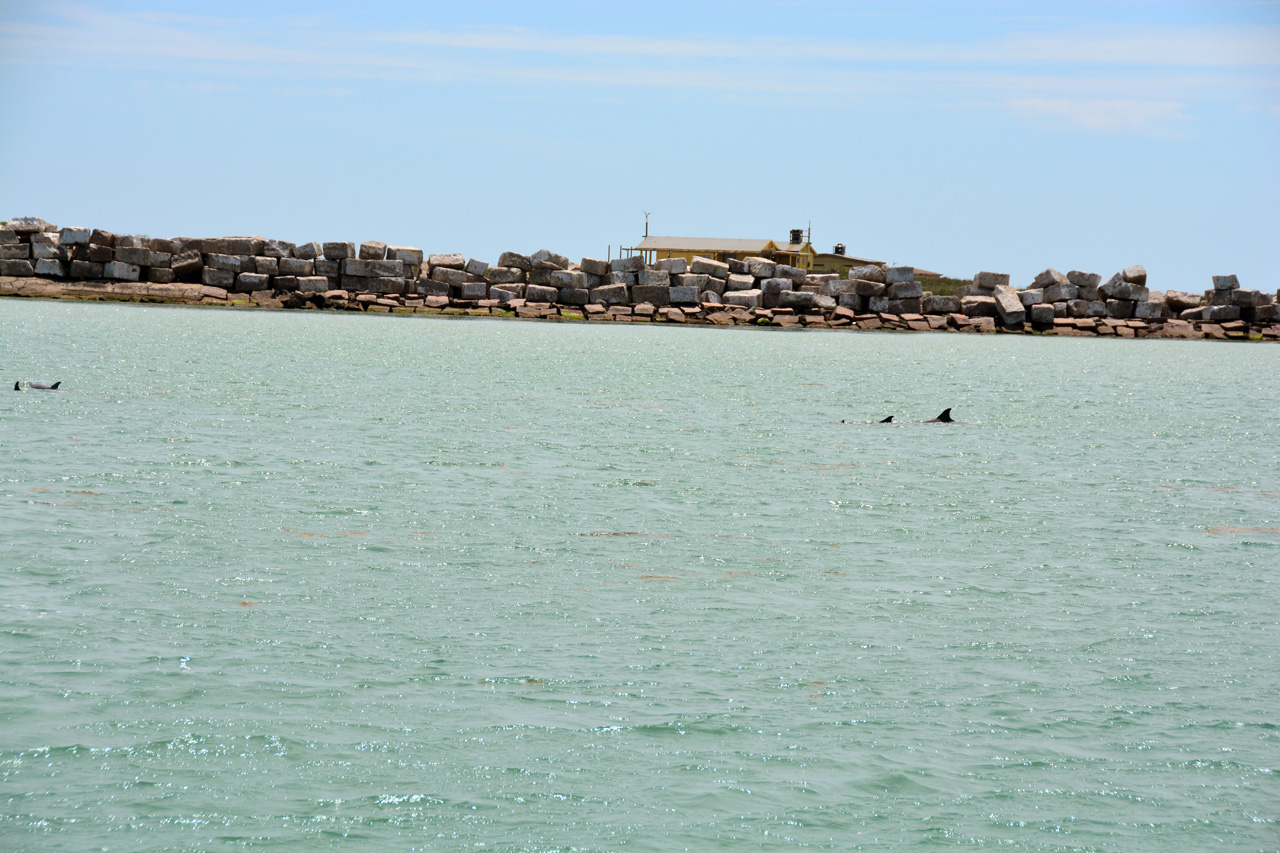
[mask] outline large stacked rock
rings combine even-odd
[[[646,265],[639,256],[609,260],[585,257],[578,262],[544,248],[529,255],[504,251],[495,265],[457,253],[425,254],[420,249],[373,242],[296,243],[252,237],[154,239],[85,228],[60,228],[35,217],[0,223],[0,294],[360,310],[374,312],[469,314],[627,322],[661,322],[871,329],[1028,332],[1095,335],[1280,339],[1280,309],[1273,295],[1241,288],[1235,276],[1214,276],[1214,288],[1203,295],[1148,290],[1144,267],[1128,267],[1104,282],[1092,272],[1044,270],[1027,286],[1016,290],[1005,273],[980,272],[952,297],[925,291],[910,267],[858,266],[845,277],[808,273],[762,256],[720,261],[701,257],[665,259]]]
[[[420,249],[367,242],[357,251],[353,243],[292,243],[258,237],[186,238],[163,239],[116,234],[100,229],[55,226],[37,218],[18,218],[0,226],[0,276],[35,276],[57,279],[160,283],[195,283],[233,293],[262,293],[323,292],[342,289],[380,294],[406,293],[408,281],[417,277],[423,254]]]

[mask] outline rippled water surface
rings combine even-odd
[[[208,310],[7,300],[0,303],[3,380],[63,381],[61,392],[2,391],[0,406],[0,850],[877,850],[987,848],[1032,851],[1277,850],[1280,838],[1280,347],[1193,342],[705,329]],[[950,405],[963,425],[920,424]]]

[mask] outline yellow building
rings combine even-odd
[[[694,257],[703,257],[719,261],[749,257],[764,257],[808,271],[813,269],[817,254],[810,243],[804,239],[780,243],[766,239],[726,238],[697,238],[648,236],[632,249],[622,249],[623,252],[640,252],[646,264],[670,258],[683,258],[691,262]]]

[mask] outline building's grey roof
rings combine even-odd
[[[771,241],[767,239],[717,238],[667,237],[661,236],[650,236],[643,239],[635,248],[639,250],[666,250],[684,252],[761,252]]]

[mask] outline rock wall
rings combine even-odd
[[[846,275],[812,274],[760,256],[728,261],[669,259],[646,266],[638,256],[608,260],[586,257],[577,262],[545,249],[529,255],[505,251],[494,265],[459,254],[424,254],[422,249],[373,241],[292,243],[258,237],[180,238],[157,239],[78,227],[61,228],[30,216],[0,223],[0,294],[398,312],[485,314],[539,318],[875,329],[1029,332],[1034,333],[1280,339],[1280,296],[1241,288],[1235,276],[1214,276],[1214,288],[1201,295],[1148,290],[1145,268],[1130,266],[1103,282],[1098,274],[1047,269],[1025,288],[1013,288],[1007,274],[981,272],[953,295],[934,295],[915,280],[913,267],[858,267]]]

